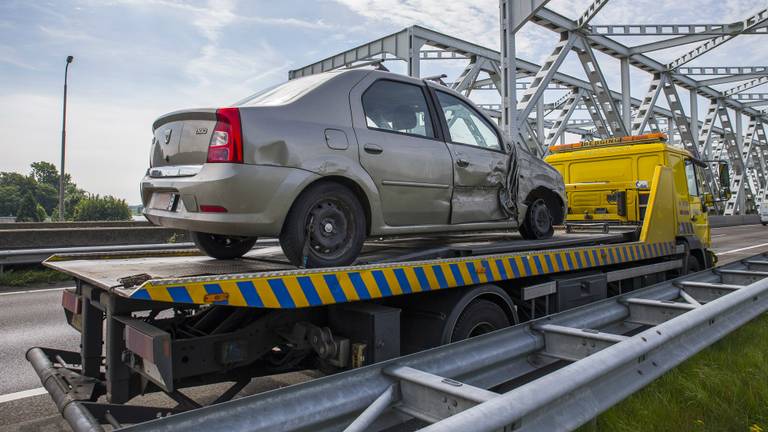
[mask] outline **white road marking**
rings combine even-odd
[[[45,394],[47,393],[46,389],[42,387],[23,391],[2,395],[0,395],[0,403],[4,403],[17,400],[35,396]]]
[[[29,293],[42,292],[61,291],[59,290],[71,289],[75,287],[58,287],[60,288],[38,289],[26,290],[22,291],[6,292],[0,292],[0,296]]]
[[[719,255],[723,255],[728,254],[740,252],[746,250],[762,247],[768,246],[768,243],[763,243],[761,244],[755,245],[747,247],[736,249],[731,250],[723,252],[720,252]]]
[[[712,237],[717,237],[726,236],[726,234],[719,234],[715,235],[710,236]]]

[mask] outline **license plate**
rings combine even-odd
[[[151,208],[164,210],[171,211],[175,211],[176,203],[177,205],[178,194],[167,192],[163,192],[161,193],[155,193],[152,199]]]

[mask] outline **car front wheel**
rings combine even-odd
[[[299,267],[312,268],[341,266],[351,264],[358,256],[366,236],[366,223],[364,210],[356,196],[347,188],[341,184],[327,182],[313,185],[301,194],[292,207],[287,217],[280,236],[280,243],[284,253],[291,263]]]
[[[232,259],[241,257],[253,248],[257,240],[257,237],[246,237],[221,235],[197,232],[191,232],[191,236],[198,249],[209,256],[218,259]]]
[[[550,210],[545,200],[541,198],[537,198],[528,207],[524,221],[519,230],[524,239],[534,240],[551,238],[554,232],[553,223],[553,218]]]

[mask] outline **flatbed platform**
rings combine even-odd
[[[193,277],[258,273],[298,269],[289,263],[275,240],[259,241],[254,249],[240,259],[228,260],[219,260],[208,257],[195,250],[141,251],[118,253],[89,253],[58,255],[46,261],[46,266],[63,272],[103,289],[110,289],[122,286],[121,279],[144,273],[154,279],[177,279]],[[576,234],[559,231],[551,239],[534,241],[523,239],[515,233],[487,233],[480,236],[473,235],[370,241],[366,243],[356,265],[366,265],[485,255],[626,242],[633,231],[625,229],[619,232],[608,234]]]
[[[192,304],[218,304],[262,308],[297,308],[372,299],[482,283],[536,276],[609,265],[622,264],[672,254],[675,246],[672,242],[652,243],[633,241],[637,232],[629,227],[607,234],[569,233],[559,232],[552,238],[544,241],[528,241],[508,232],[426,238],[399,239],[367,242],[357,265],[337,268],[313,269],[297,269],[289,264],[275,243],[264,242],[241,259],[225,261],[212,259],[193,251],[168,251],[160,253],[80,254],[52,257],[45,264],[94,286],[130,299]]]

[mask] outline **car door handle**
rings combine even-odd
[[[469,161],[462,158],[458,158],[456,161],[456,165],[463,168],[466,167],[467,167],[470,165]]]
[[[364,149],[367,153],[374,154],[380,154],[384,151],[383,150],[379,145],[371,144],[366,144],[364,145]]]

